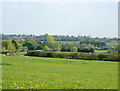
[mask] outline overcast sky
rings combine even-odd
[[[76,35],[74,36],[81,35],[89,35],[93,37],[117,37],[118,35],[118,6],[117,2],[88,2],[85,0],[87,2],[20,2],[2,3],[2,31],[3,29],[2,33],[7,34],[32,34],[39,35],[47,33],[50,34],[55,35],[53,34],[62,35]]]

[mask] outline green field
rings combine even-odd
[[[104,54],[102,53],[107,53],[108,50],[95,50],[95,53],[99,53]]]
[[[109,46],[113,46],[113,45],[117,46],[118,45],[118,41],[112,41],[110,42],[106,42],[106,45]]]
[[[67,59],[47,58],[40,57],[16,56],[3,56],[2,61],[3,61],[2,66],[2,88],[5,89],[117,89],[118,87],[118,62],[100,61],[81,60],[75,59]]]
[[[81,42],[79,41],[60,41],[60,43],[65,44],[67,43],[72,44],[79,44]]]

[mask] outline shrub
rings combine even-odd
[[[75,52],[77,53],[73,52],[57,52],[43,51],[35,51],[29,50],[26,55],[31,56],[46,57],[61,58],[72,59],[76,59],[91,60],[97,60],[112,61],[118,61],[120,57],[119,58],[120,54],[119,55],[117,54],[103,54],[89,53],[81,53]]]
[[[108,56],[108,60],[113,61],[119,61],[119,57],[120,55],[114,54],[109,54]]]
[[[81,54],[82,58],[82,59],[87,60],[97,60],[98,59],[98,55],[94,53],[83,53]]]
[[[51,52],[47,52],[46,55],[48,57],[53,57],[53,53]]]
[[[104,61],[108,60],[108,55],[106,54],[101,54],[98,56],[98,60],[104,60]]]

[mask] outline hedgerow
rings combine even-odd
[[[58,52],[44,51],[37,51],[29,50],[26,55],[28,56],[32,56],[45,57],[60,58],[72,59],[76,59],[91,60],[96,60],[111,61],[119,61],[119,60],[120,56],[119,58],[120,54],[102,54],[90,53],[86,53],[72,52]]]

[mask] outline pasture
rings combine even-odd
[[[118,62],[101,61],[93,60],[84,60],[72,59],[52,58],[37,57],[19,56],[3,56],[2,59],[2,88],[5,89],[117,89],[118,87]]]
[[[95,50],[95,53],[101,53],[102,54],[107,53],[108,50]]]

